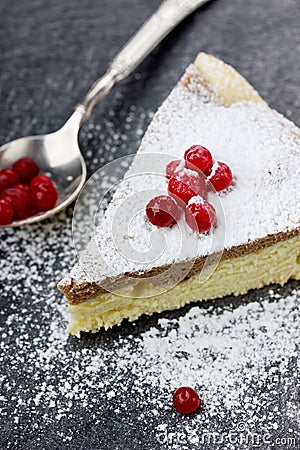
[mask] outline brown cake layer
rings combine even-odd
[[[138,272],[125,273],[124,275],[114,278],[107,279],[107,286],[110,289],[105,289],[102,282],[101,286],[95,282],[82,281],[78,282],[72,278],[66,283],[59,285],[60,290],[64,293],[70,304],[79,304],[99,295],[104,294],[112,290],[116,291],[128,285],[135,284],[140,280],[144,278],[149,278],[151,283],[151,278],[167,271],[170,265],[164,265],[142,273]],[[224,250],[221,257],[221,261],[232,258],[239,257],[252,253],[256,253],[265,248],[300,235],[300,227],[290,231],[277,233],[251,242]],[[164,278],[162,274],[160,278],[161,282],[165,284],[176,283],[176,279],[182,278],[182,273],[186,271],[186,266],[190,265],[188,261],[177,263],[172,265],[172,280],[169,275]],[[192,267],[184,277],[185,280],[201,271],[206,260],[206,257],[198,257],[195,261]]]

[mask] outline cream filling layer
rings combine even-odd
[[[70,305],[68,310],[70,315],[68,330],[73,335],[79,336],[81,331],[94,332],[103,327],[107,329],[115,325],[119,325],[124,318],[133,321],[143,314],[151,315],[155,312],[159,313],[165,310],[173,310],[195,301],[206,300],[223,297],[227,295],[236,295],[244,294],[251,289],[255,289],[272,283],[285,284],[289,278],[300,279],[300,236],[281,242],[257,252],[244,256],[221,261],[209,279],[202,283],[198,282],[200,278],[196,275],[182,282],[160,295],[156,295],[155,289],[148,283],[143,282],[131,290],[127,288],[118,293],[109,293],[101,295],[78,305]]]

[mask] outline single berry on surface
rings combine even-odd
[[[167,178],[171,178],[174,174],[177,171],[184,168],[185,166],[185,162],[182,160],[172,160],[174,161],[170,161],[166,167],[166,176]]]
[[[3,199],[7,201],[12,205],[14,213],[13,218],[17,220],[24,219],[32,215],[34,210],[31,196],[30,192],[27,192],[24,190],[17,189],[15,187],[7,189],[0,194],[0,199]]]
[[[2,226],[10,224],[12,221],[14,212],[12,204],[8,201],[4,199],[1,199],[0,202],[0,226]]]
[[[17,173],[22,183],[30,183],[31,180],[38,174],[39,170],[39,168],[33,159],[25,157],[18,160],[13,164],[12,170],[16,173]]]
[[[184,156],[186,163],[187,168],[193,170],[197,170],[201,173],[208,175],[210,174],[213,165],[213,161],[212,156],[209,150],[203,146],[197,145],[193,145],[186,151]]]
[[[30,183],[30,187],[33,188],[39,185],[40,184],[48,184],[55,188],[56,190],[56,185],[54,181],[49,177],[46,175],[37,175],[32,179]]]
[[[20,183],[20,180],[18,175],[13,170],[9,169],[3,169],[1,170],[0,171],[0,192],[1,192],[12,187],[16,184]]]
[[[215,222],[216,218],[216,212],[214,207],[207,201],[200,197],[196,197],[190,201],[186,209],[185,214],[185,218],[188,225],[191,228],[195,231],[202,233],[210,230],[213,226]]]
[[[178,206],[174,199],[169,196],[165,195],[161,195],[153,198],[149,202],[146,207],[146,214],[150,222],[154,225],[161,227],[169,227],[175,224],[178,220],[182,212]]]
[[[42,212],[48,211],[53,208],[56,204],[58,197],[58,193],[56,189],[51,185],[47,183],[40,183],[31,189],[32,194],[33,202],[37,211]]]
[[[205,179],[195,172],[188,169],[183,169],[170,179],[168,185],[168,193],[182,206],[188,203],[191,198],[195,196],[200,196],[206,198],[207,194]]]
[[[220,191],[229,187],[232,183],[233,178],[231,169],[225,163],[218,161],[213,165],[213,167],[212,172],[208,179],[215,189],[216,191]]]
[[[195,411],[199,408],[201,401],[198,394],[193,388],[189,387],[180,387],[174,392],[173,397],[173,405],[180,413],[185,414],[189,414]]]

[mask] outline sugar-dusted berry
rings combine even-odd
[[[214,207],[207,201],[201,197],[198,196],[191,199],[186,209],[185,214],[186,221],[190,228],[200,233],[208,231],[212,228],[216,220],[216,212]]]
[[[204,178],[200,176],[197,172],[192,171],[188,169],[183,169],[170,179],[168,185],[168,191],[171,196],[181,205],[187,204],[190,199],[195,196],[200,196],[206,198],[207,194],[207,190]]]
[[[211,171],[213,164],[213,159],[210,151],[206,148],[200,145],[193,145],[186,151],[184,156],[186,163],[187,168],[192,170],[196,170],[205,175],[209,175]]]
[[[231,168],[230,170],[229,166],[222,162],[218,161],[213,165],[213,166],[211,174],[208,179],[215,189],[216,191],[220,191],[229,187],[232,183],[233,178]]]
[[[165,195],[160,195],[150,200],[146,207],[146,214],[150,222],[154,225],[161,227],[169,227],[175,224],[178,220],[182,212],[177,204],[174,199],[169,196]]]
[[[174,161],[170,161],[166,167],[166,176],[167,178],[171,178],[177,171],[182,169],[185,167],[185,163],[184,160],[172,160]]]

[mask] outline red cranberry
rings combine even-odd
[[[12,204],[8,201],[4,199],[1,199],[0,202],[0,225],[2,226],[10,224],[12,221],[14,212]]]
[[[13,187],[16,189],[22,192],[29,193],[30,193],[30,189],[29,185],[25,184],[17,184]]]
[[[40,184],[46,184],[50,185],[56,189],[56,185],[54,181],[49,177],[45,175],[37,175],[32,179],[30,183],[30,187],[33,188],[39,185]]]
[[[190,387],[180,387],[174,392],[173,397],[173,405],[180,413],[185,414],[189,414],[195,411],[199,408],[201,401],[196,391]]]
[[[19,176],[13,170],[9,169],[3,169],[1,170],[0,171],[0,192],[1,192],[12,187],[20,182]]]
[[[168,191],[171,196],[182,206],[187,203],[193,197],[198,195],[206,198],[207,194],[205,181],[203,177],[199,176],[199,174],[195,172],[191,171],[187,169],[183,169],[170,179],[168,186]]]
[[[210,175],[213,164],[212,156],[209,150],[202,146],[198,145],[193,145],[186,151],[184,156],[186,163],[186,165],[189,169],[198,171],[206,175]]]
[[[33,177],[34,177],[38,174],[39,170],[39,168],[33,159],[25,157],[18,160],[13,164],[13,171],[17,173],[22,183],[30,183]]]
[[[186,209],[185,214],[186,221],[190,228],[201,233],[205,232],[210,230],[214,224],[216,219],[216,212],[214,207],[207,201],[200,197],[195,197],[188,205]]]
[[[152,198],[154,199],[150,200],[146,207],[146,214],[150,222],[154,225],[161,227],[169,227],[176,223],[179,218],[181,214],[181,210],[176,203],[172,198],[166,195],[163,195]]]
[[[176,170],[177,170],[182,166],[181,168],[184,168],[184,164],[185,165],[183,160],[172,160],[174,161],[170,161],[166,167],[166,176],[167,178],[171,178],[174,174]]]
[[[23,219],[32,215],[33,211],[32,199],[30,193],[24,190],[20,190],[15,188],[11,188],[4,191],[0,194],[0,199],[3,199],[11,203],[14,212],[14,216],[13,218],[18,220]]]
[[[209,180],[214,187],[216,191],[220,191],[229,187],[232,183],[233,178],[231,170],[225,163],[219,161],[214,164],[211,175],[210,174]]]
[[[40,183],[32,188],[32,195],[33,201],[35,206],[38,211],[43,212],[47,211],[53,208],[56,204],[58,197],[58,193],[56,189],[52,185],[45,183]]]

